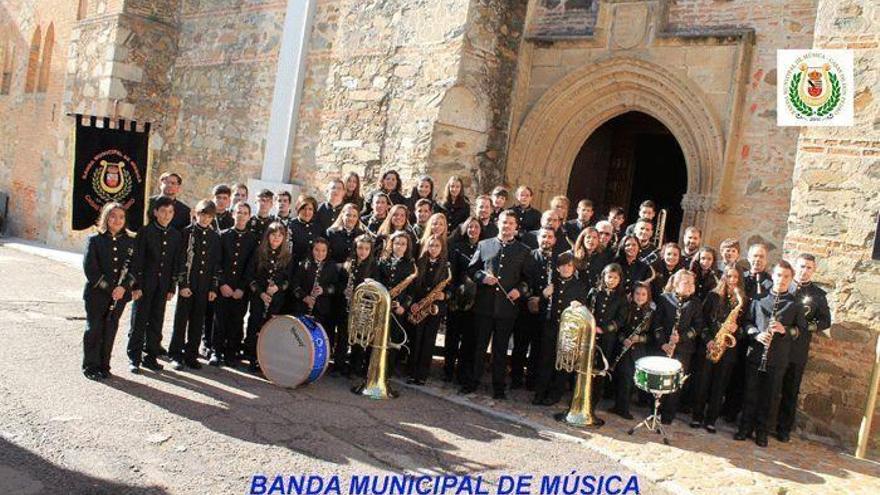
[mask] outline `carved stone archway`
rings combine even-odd
[[[723,161],[724,139],[722,127],[710,104],[696,85],[659,65],[635,58],[614,58],[603,62],[578,69],[565,77],[544,93],[531,110],[514,136],[509,155],[506,176],[510,185],[527,184],[534,188],[538,204],[545,204],[553,195],[565,193],[575,158],[587,138],[605,122],[626,112],[639,111],[658,119],[672,132],[684,153],[688,175],[687,191],[681,203],[684,213],[682,226],[695,225],[705,230],[708,211],[715,205]]]

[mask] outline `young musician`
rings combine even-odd
[[[515,195],[517,203],[512,209],[516,215],[520,234],[536,230],[541,227],[541,212],[532,207],[533,191],[529,186],[521,185],[516,190]]]
[[[668,356],[681,362],[683,374],[689,374],[691,370],[690,364],[695,348],[696,340],[704,328],[702,302],[692,297],[695,290],[694,274],[682,268],[670,278],[665,291],[657,301],[657,308],[652,325],[652,332],[663,353]],[[670,424],[677,415],[681,390],[664,397],[661,407],[661,423]]]
[[[317,202],[314,197],[310,196],[300,195],[297,200],[296,207],[296,211],[297,217],[289,223],[290,237],[290,241],[292,245],[292,260],[294,266],[307,259],[311,252],[314,244],[316,240],[324,235],[324,230],[315,218],[315,212],[317,208]]]
[[[656,217],[657,209],[656,203],[651,200],[645,200],[640,204],[638,214],[638,219],[635,223],[628,225],[625,231],[625,235],[638,235],[636,231],[637,225],[641,220],[651,224],[653,232],[654,222]]]
[[[148,223],[154,220],[155,203],[157,199],[164,196],[169,198],[173,201],[174,215],[170,225],[178,231],[189,225],[191,221],[191,211],[189,207],[177,199],[182,185],[182,179],[180,175],[174,172],[163,172],[160,177],[160,194],[149,198],[148,203]]]
[[[726,267],[723,273],[720,285],[706,296],[703,306],[704,319],[706,326],[702,337],[707,352],[716,351],[718,345],[714,340],[724,324],[730,320],[733,326],[732,331],[725,329],[732,337],[737,346],[741,344],[743,334],[740,322],[747,306],[741,273],[734,267]],[[716,433],[715,423],[720,413],[723,398],[728,386],[730,375],[737,357],[736,349],[726,349],[717,363],[705,358],[701,359],[702,369],[696,378],[695,393],[693,402],[691,428],[703,427],[710,433]],[[703,351],[699,348],[695,351],[699,354]]]
[[[218,284],[217,269],[220,262],[221,252],[219,235],[212,228],[216,207],[211,200],[200,200],[196,206],[196,221],[184,229],[179,257],[178,281],[179,289],[169,353],[173,369],[180,371],[187,367],[200,370],[201,366],[197,359],[208,302],[213,302],[216,297]]]
[[[491,220],[493,224],[497,222],[497,218],[501,211],[506,210],[506,205],[509,198],[509,192],[504,186],[496,186],[491,193],[492,209]]]
[[[366,233],[363,229],[359,221],[359,212],[355,204],[349,203],[344,206],[331,227],[326,230],[326,237],[329,243],[331,260],[336,263],[343,263],[349,259],[353,248],[355,239]]]
[[[560,400],[565,388],[566,373],[555,370],[558,333],[562,311],[574,303],[586,304],[587,285],[575,276],[574,257],[569,251],[558,256],[556,269],[557,273],[541,292],[541,297],[543,309],[540,329],[541,342],[539,347],[540,359],[537,368],[537,376],[532,404],[549,406],[555,404]]]
[[[486,195],[480,195],[475,200],[475,212],[477,220],[480,224],[481,240],[487,239],[497,236],[497,219],[492,217],[495,215],[493,210],[492,201],[490,197]]]
[[[293,313],[297,315],[310,315],[326,329],[330,331],[330,343],[332,348],[337,339],[344,336],[334,335],[333,328],[329,325],[333,309],[332,305],[341,277],[339,265],[329,260],[329,244],[327,240],[319,237],[314,241],[309,258],[302,261],[297,265],[291,264],[291,279],[290,288],[292,295]]]
[[[794,291],[795,297],[803,307],[807,327],[807,331],[800,334],[792,343],[788,364],[783,377],[777,427],[777,440],[788,443],[795,420],[797,401],[804,370],[809,354],[810,344],[813,334],[831,328],[831,316],[825,291],[817,286],[812,281],[816,268],[816,259],[812,254],[802,253],[796,258],[794,276],[795,284],[791,285],[790,292]]]
[[[245,184],[241,183],[237,183],[232,186],[232,191],[234,191],[232,201],[232,205],[236,204],[240,202],[247,202],[249,195],[249,189]]]
[[[432,213],[441,211],[434,198],[435,194],[435,188],[433,179],[427,175],[423,175],[418,178],[415,185],[413,186],[409,197],[406,204],[413,215],[410,219],[411,222],[416,222],[416,216],[417,210],[416,203],[422,200],[426,200]]]
[[[476,286],[473,280],[468,276],[467,268],[481,238],[481,223],[476,217],[471,217],[456,229],[456,233],[450,238],[449,255],[453,274],[452,293],[449,306],[448,323],[446,328],[444,358],[444,381],[450,382],[457,377],[459,384],[470,383],[470,374],[473,367],[473,358],[475,342],[475,332],[471,309],[474,302]]]
[[[552,198],[550,202],[550,210],[555,212],[560,221],[560,230],[564,224],[568,219],[570,206],[570,200],[565,196],[561,195],[557,195]],[[563,238],[558,240],[563,241]]]
[[[345,187],[345,192],[343,200],[343,203],[351,203],[356,205],[359,211],[362,211],[364,207],[364,199],[361,194],[360,176],[354,171],[347,173],[343,180]]]
[[[577,215],[575,219],[569,220],[564,223],[563,228],[568,240],[573,244],[575,244],[582,231],[586,228],[593,225],[594,206],[592,201],[588,199],[583,199],[578,202],[576,213]]]
[[[342,299],[345,310],[337,328],[337,338],[334,351],[335,361],[339,370],[348,376],[354,375],[362,378],[366,373],[366,349],[358,345],[352,346],[349,366],[345,367],[345,356],[348,350],[348,320],[351,310],[351,299],[355,289],[368,278],[376,279],[378,275],[377,266],[373,254],[373,240],[371,236],[362,234],[355,239],[349,258],[344,263],[342,273],[344,280],[344,288],[342,292]]]
[[[280,190],[275,196],[275,212],[272,221],[277,221],[289,229],[293,218],[291,215],[291,210],[292,196],[287,190]]]
[[[611,245],[617,246],[620,239],[624,234],[623,229],[623,225],[625,222],[625,213],[622,207],[614,206],[610,208],[608,215],[607,220],[612,225],[613,229],[612,237],[610,241]]]
[[[690,226],[686,228],[684,235],[684,243],[681,255],[682,265],[686,267],[690,267],[694,259],[696,259],[697,255],[701,246],[702,238],[702,234],[701,230],[694,226]]]
[[[213,188],[212,193],[217,212],[214,218],[213,227],[218,234],[224,230],[231,228],[235,224],[234,216],[230,208],[230,200],[232,192],[229,186],[225,184],[219,184]]]
[[[477,338],[474,353],[474,370],[469,383],[463,386],[461,392],[466,394],[476,391],[482,377],[484,362],[484,353],[491,338],[492,344],[492,379],[495,399],[506,400],[505,385],[507,366],[507,349],[511,331],[518,313],[517,299],[528,296],[528,286],[524,270],[530,250],[514,238],[518,229],[516,212],[505,210],[499,216],[498,223],[499,233],[497,237],[480,242],[468,266],[468,274],[478,283],[474,307],[474,315]]]
[[[447,217],[447,224],[453,228],[458,226],[467,219],[470,214],[471,207],[468,199],[464,193],[463,183],[460,177],[454,175],[449,178],[444,189],[442,200],[440,205],[444,213]]]
[[[616,365],[613,369],[613,378],[615,385],[615,403],[610,411],[625,419],[633,419],[630,409],[631,394],[635,369],[635,361],[648,355],[648,344],[654,308],[651,297],[651,286],[645,282],[638,282],[633,289],[632,300],[628,305],[626,319],[622,328],[617,332],[618,342],[618,351],[615,360]]]
[[[414,203],[415,213],[415,223],[412,228],[416,238],[421,239],[425,234],[427,223],[433,212],[432,202],[424,197]]]
[[[391,205],[388,195],[381,193],[372,194],[372,199],[370,213],[362,215],[361,220],[366,227],[367,231],[376,236],[379,229],[386,219]]]
[[[246,270],[257,247],[257,239],[247,226],[251,212],[250,206],[245,200],[234,205],[235,224],[233,228],[224,231],[220,234],[221,258],[218,274],[219,297],[215,302],[215,320],[211,354],[208,364],[214,366],[222,364],[233,367],[237,364],[243,338],[243,324],[248,302],[248,286]]]
[[[110,358],[121,315],[127,302],[131,299],[131,290],[134,280],[133,262],[135,247],[135,238],[126,228],[126,211],[120,203],[110,202],[102,207],[98,222],[98,233],[89,236],[83,263],[86,280],[83,295],[86,317],[86,327],[83,337],[83,355],[82,370],[85,377],[93,380],[110,378]]]
[[[662,246],[660,253],[660,257],[652,264],[653,276],[651,280],[652,294],[652,299],[658,299],[661,295],[669,278],[677,271],[681,268],[686,268],[680,264],[681,247],[675,242],[668,242]]]
[[[616,346],[618,332],[624,324],[626,320],[627,298],[623,283],[623,272],[619,264],[613,263],[606,266],[602,271],[600,283],[595,287],[590,288],[587,298],[587,305],[595,319],[597,336],[596,345],[607,359],[612,357]],[[597,403],[603,396],[605,377],[599,376],[594,379],[593,392]]]
[[[594,287],[599,283],[602,270],[611,262],[612,258],[610,251],[602,249],[599,238],[599,233],[595,228],[589,227],[585,227],[581,232],[576,240],[572,251],[573,253],[578,276],[590,288]]]
[[[319,205],[315,213],[315,219],[322,236],[336,220],[340,213],[344,205],[345,186],[342,180],[338,179],[331,179],[328,183],[326,189],[326,200]]]
[[[416,266],[412,256],[414,244],[410,235],[403,231],[398,231],[391,234],[385,244],[377,269],[377,281],[387,288],[392,295],[391,304],[391,330],[390,341],[400,342],[406,330],[403,326],[406,320],[405,314],[412,301],[411,291],[410,287],[415,277],[409,277],[415,275]],[[396,352],[389,351],[388,361],[392,370],[396,361]]]
[[[425,318],[419,323],[414,323],[414,333],[412,341],[412,356],[409,362],[409,378],[407,382],[416,385],[424,385],[429,375],[437,333],[440,325],[446,318],[448,296],[451,292],[451,268],[448,261],[446,246],[446,234],[431,234],[423,240],[421,253],[417,262],[418,274],[412,286],[412,297],[413,303],[409,308],[410,317]],[[427,297],[433,297],[433,302],[428,301]],[[446,281],[445,287],[440,286]]]
[[[721,257],[718,261],[718,270],[720,271],[726,266],[732,265],[737,267],[744,274],[748,272],[750,268],[748,261],[740,258],[741,248],[739,241],[734,238],[727,238],[721,242],[719,249]]]
[[[793,274],[792,266],[783,259],[774,266],[772,274],[773,286],[766,296],[752,301],[745,325],[748,344],[746,381],[742,413],[734,440],[744,440],[754,433],[756,446],[763,447],[769,445],[767,436],[769,424],[777,415],[782,382],[789,359],[792,342],[809,331],[808,326],[801,303],[790,290]]]
[[[721,272],[717,271],[717,253],[711,246],[704,246],[699,249],[696,256],[689,266],[690,269],[695,275],[696,284],[695,297],[704,302],[708,294],[715,289],[719,281]]]
[[[542,307],[541,292],[551,282],[552,274],[556,266],[556,256],[554,247],[557,243],[556,232],[550,228],[543,228],[538,231],[537,238],[538,247],[531,250],[525,268],[531,296],[525,299],[525,304],[521,307],[514,326],[513,350],[511,358],[511,390],[521,388],[525,382],[528,389],[533,389],[538,375],[538,362],[540,355],[541,333],[534,330],[541,327],[541,314],[545,308]]]
[[[262,189],[258,195],[258,210],[255,216],[254,214],[249,221],[249,228],[254,234],[257,239],[263,239],[266,229],[273,219],[271,212],[273,204],[274,193],[267,189]]]
[[[638,258],[639,252],[639,240],[634,236],[624,236],[620,242],[614,262],[618,264],[622,270],[622,286],[625,293],[630,294],[636,282],[648,280],[651,275],[651,270],[649,266]]]
[[[377,231],[376,241],[376,245],[382,247],[394,232],[403,232],[410,237],[410,244],[413,250],[417,249],[418,240],[413,232],[408,220],[409,216],[407,207],[403,204],[397,204],[392,206],[388,214]]]
[[[400,176],[396,170],[388,170],[382,174],[379,184],[379,188],[372,191],[365,197],[365,214],[370,214],[372,210],[374,196],[378,194],[384,194],[390,202],[389,206],[400,204],[406,205],[406,199],[401,192],[402,185]]]
[[[161,346],[165,309],[167,301],[173,297],[175,290],[177,270],[181,248],[181,233],[170,225],[175,214],[173,199],[164,195],[153,202],[152,216],[154,220],[140,231],[135,242],[134,277],[136,284],[132,293],[133,304],[131,316],[131,325],[127,349],[130,373],[139,373],[141,363],[150,370],[159,371],[163,368],[155,358],[167,353]]]
[[[247,268],[246,280],[249,280],[250,298],[250,308],[244,345],[250,371],[257,371],[259,367],[256,354],[256,347],[260,329],[270,317],[280,313],[285,301],[285,293],[289,285],[289,276],[291,261],[291,255],[288,238],[289,232],[281,223],[273,222],[268,226],[262,239]]]

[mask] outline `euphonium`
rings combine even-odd
[[[444,291],[446,287],[451,281],[452,278],[451,269],[448,268],[448,276],[443,280],[434,286],[428,294],[420,300],[412,305],[412,311],[408,317],[408,321],[414,324],[420,323],[430,315],[435,315],[439,313],[439,309],[435,302],[440,300],[440,296]]]
[[[720,361],[726,349],[736,347],[736,341],[735,334],[737,327],[737,319],[744,304],[744,298],[739,289],[735,289],[734,292],[737,299],[736,305],[730,312],[716,333],[714,340],[714,347],[707,350],[707,357],[711,362],[716,363]]]
[[[596,342],[595,319],[585,305],[567,307],[561,314],[558,335],[556,365],[557,370],[568,372],[576,372],[577,376],[571,404],[567,413],[562,413],[555,415],[558,419],[574,426],[587,427],[599,427],[605,422],[594,415],[591,400],[594,356]]]
[[[359,345],[364,348],[373,347],[365,382],[353,388],[352,392],[375,399],[384,399],[397,396],[396,392],[389,390],[387,383],[387,371],[388,349],[392,346],[390,339],[391,298],[389,292],[383,285],[372,279],[367,279],[355,289],[351,299],[348,326],[348,341],[350,345]]]

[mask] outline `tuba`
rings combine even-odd
[[[592,385],[594,356],[596,344],[595,319],[585,305],[567,307],[561,314],[558,337],[556,362],[555,366],[558,371],[576,372],[577,376],[571,404],[567,413],[558,413],[555,418],[574,426],[585,427],[598,427],[603,425],[605,421],[593,415],[592,392]]]
[[[384,399],[397,397],[397,393],[389,388],[387,383],[388,349],[397,346],[390,342],[391,297],[388,290],[380,283],[371,279],[367,279],[354,290],[352,295],[348,325],[348,341],[350,345],[359,345],[365,349],[372,346],[372,350],[366,379],[364,383],[353,388],[353,393],[367,396],[372,399]]]

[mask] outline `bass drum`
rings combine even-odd
[[[326,370],[329,360],[329,351],[327,334],[321,325],[311,317],[305,316],[296,317],[287,315],[280,315],[272,318],[260,329],[257,345],[257,357],[264,375],[272,382],[283,387],[292,388],[318,380]]]

